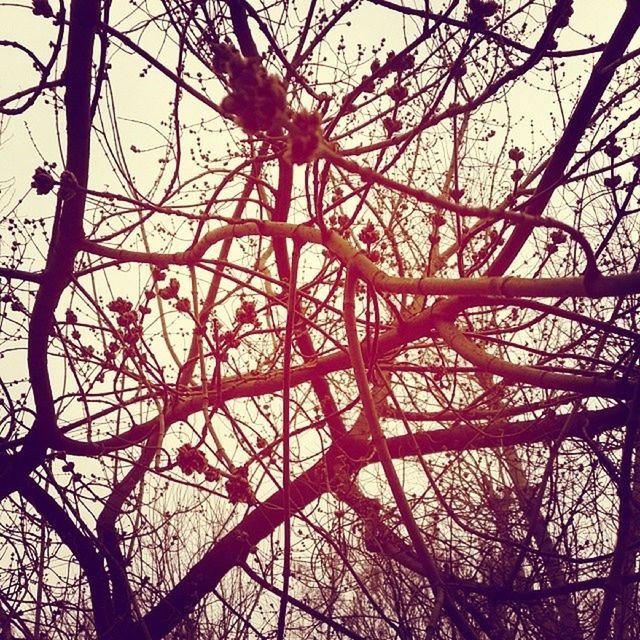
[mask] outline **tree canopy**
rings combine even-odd
[[[0,99],[0,499],[0,637],[124,640],[144,638],[605,639],[640,638],[640,400],[638,382],[639,224],[640,2],[574,3],[569,0],[373,0],[264,2],[257,0],[36,0],[2,4]]]

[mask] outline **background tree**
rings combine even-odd
[[[3,4],[4,17],[2,98],[1,385],[2,566],[0,616],[3,638],[133,638],[631,638],[640,636],[637,557],[640,485],[637,310],[640,276],[638,269],[638,0],[600,4],[555,0],[402,3],[393,0],[262,3],[253,0],[32,2]]]

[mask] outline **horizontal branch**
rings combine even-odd
[[[8,280],[15,279],[36,283],[40,283],[42,279],[42,273],[34,273],[22,270],[4,267],[0,267],[0,277]]]
[[[572,374],[551,373],[530,367],[521,367],[490,356],[459,332],[451,323],[451,312],[456,313],[462,308],[477,305],[504,304],[506,300],[498,298],[455,299],[444,301],[434,309],[430,308],[404,321],[398,326],[380,334],[376,348],[376,355],[378,359],[426,336],[435,329],[437,320],[445,333],[444,338],[452,341],[450,346],[474,365],[502,376],[509,382],[523,382],[541,387],[577,391],[581,394],[622,399],[630,397],[634,385],[630,380]],[[265,373],[236,375],[222,380],[220,398],[213,394],[210,398],[196,393],[173,407],[163,416],[166,427],[202,410],[203,403],[223,402],[244,397],[254,397],[282,391],[282,369],[275,369]],[[147,422],[132,426],[127,432],[96,442],[77,441],[60,433],[56,442],[56,447],[71,454],[95,456],[129,447],[145,440],[159,426],[159,418],[155,417]],[[312,381],[314,378],[350,368],[351,364],[348,354],[341,351],[320,357],[292,369],[290,385],[294,387]],[[371,347],[363,342],[361,346],[365,360],[369,358]],[[438,315],[444,312],[446,319]]]
[[[545,418],[522,421],[500,420],[493,421],[489,420],[485,426],[462,424],[443,429],[420,431],[412,434],[388,438],[387,443],[392,457],[397,458],[438,453],[446,451],[465,451],[521,445],[552,441],[562,433],[565,439],[573,438],[594,437],[601,433],[624,425],[628,414],[627,409],[623,404],[600,410],[586,410],[577,414],[575,419],[566,426],[570,414],[551,415]]]
[[[476,296],[485,295],[511,297],[585,297],[596,298],[640,293],[640,272],[606,275],[600,275],[595,278],[582,276],[558,278],[523,278],[504,276],[469,278],[439,278],[435,277],[409,278],[388,275],[373,263],[359,247],[355,247],[334,231],[323,232],[310,226],[268,221],[230,221],[226,225],[205,234],[199,242],[186,251],[171,253],[142,252],[104,246],[90,241],[84,241],[82,248],[86,252],[115,260],[119,263],[133,262],[151,264],[161,267],[176,265],[196,265],[212,246],[226,239],[256,236],[293,239],[301,242],[322,245],[342,262],[356,269],[359,276],[370,284],[379,292],[423,295],[437,295]]]

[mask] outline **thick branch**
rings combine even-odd
[[[66,176],[81,188],[74,194],[58,196],[58,209],[45,270],[41,277],[30,322],[27,359],[36,413],[35,423],[20,454],[9,460],[7,469],[3,471],[3,484],[0,494],[2,498],[13,491],[21,475],[28,472],[40,463],[47,447],[57,434],[57,425],[48,367],[48,341],[53,326],[55,310],[61,295],[72,277],[74,263],[83,235],[83,220],[85,204],[85,193],[88,177],[91,128],[90,101],[91,97],[92,55],[95,30],[99,17],[100,4],[98,0],[74,0],[71,5],[68,51],[64,77],[66,88],[64,102],[65,106],[67,134]]]
[[[102,560],[98,554],[91,540],[82,534],[76,525],[56,500],[37,484],[34,480],[26,478],[20,488],[23,497],[30,502],[36,511],[44,518],[74,555],[85,574],[90,590],[95,625],[100,637],[113,623],[111,600],[108,581]]]

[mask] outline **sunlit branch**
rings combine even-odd
[[[355,311],[355,286],[358,280],[355,270],[348,270],[344,295],[344,307],[345,325],[349,348],[349,354],[365,416],[371,436],[371,440],[384,471],[404,524],[436,598],[443,597],[445,609],[464,638],[476,638],[475,634],[462,614],[452,600],[443,583],[431,554],[427,548],[419,528],[414,518],[402,485],[394,467],[379,420],[367,378],[365,363],[358,338]]]
[[[482,371],[503,377],[507,383],[524,383],[547,389],[553,389],[578,392],[586,396],[597,396],[613,398],[629,398],[633,389],[633,382],[623,379],[611,380],[601,376],[565,374],[538,370],[533,367],[514,364],[488,353],[476,343],[467,338],[454,324],[450,314],[452,305],[445,302],[437,305],[434,311],[434,326],[445,341],[453,350]]]
[[[371,262],[364,253],[332,230],[323,237],[322,231],[310,226],[268,221],[246,221],[242,222],[232,222],[226,226],[209,232],[192,248],[182,252],[169,254],[140,252],[100,245],[89,241],[83,241],[82,248],[89,253],[113,259],[119,263],[136,262],[151,264],[161,267],[196,264],[214,244],[229,238],[238,238],[252,236],[263,236],[275,238],[290,238],[304,243],[322,244],[342,262],[357,269],[362,278],[373,285],[377,291],[393,293],[411,293],[421,295],[490,295],[512,297],[599,297],[623,295],[640,292],[640,272],[592,277],[593,276],[550,278],[523,278],[512,276],[503,276],[468,278],[402,278],[388,275]]]

